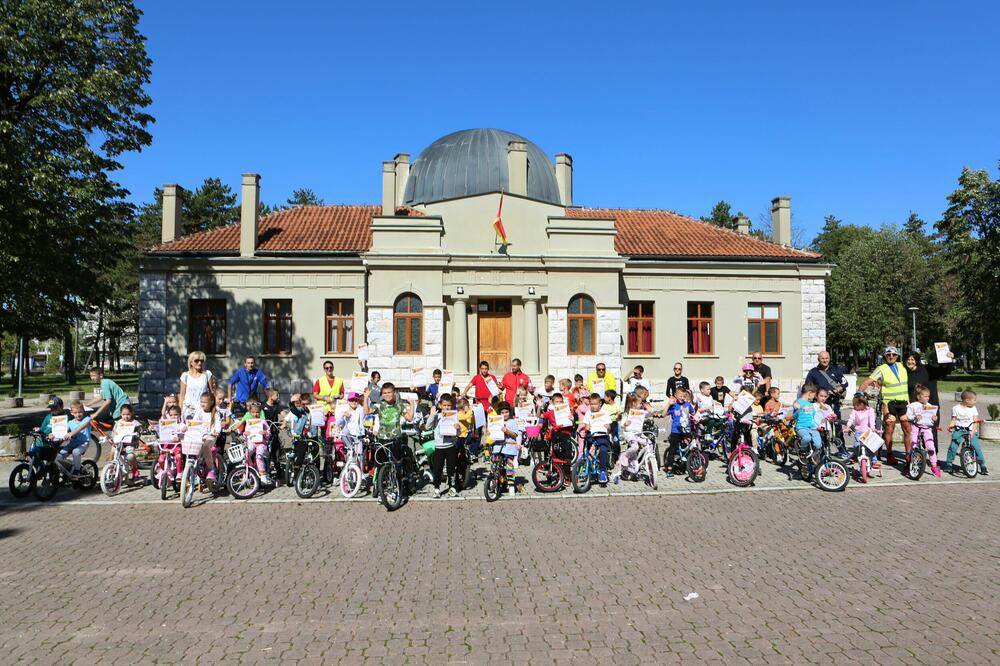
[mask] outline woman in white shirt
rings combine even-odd
[[[205,393],[214,393],[216,386],[216,381],[211,372],[205,369],[206,355],[202,352],[196,351],[190,353],[188,357],[188,370],[181,375],[179,395],[182,399],[182,412],[185,417],[200,409],[200,398]]]

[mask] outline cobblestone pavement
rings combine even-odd
[[[388,513],[370,499],[351,502],[212,502],[184,511],[177,502],[138,504],[124,496],[88,505],[77,499],[45,505],[32,501],[0,507],[0,645],[5,663],[301,662],[306,663],[662,663],[696,659],[717,663],[998,663],[1000,626],[1000,513],[995,500],[997,484],[990,480],[958,483],[870,484],[871,490],[830,494],[815,490],[596,498],[592,501],[426,501]]]

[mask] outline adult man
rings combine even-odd
[[[604,392],[608,390],[618,390],[616,379],[613,374],[607,371],[605,363],[600,362],[596,364],[595,372],[590,373],[586,383],[588,390],[592,393],[599,392],[603,400]],[[603,385],[603,390],[599,391],[595,388],[595,384],[598,388]]]
[[[473,377],[462,393],[463,397],[467,395],[470,389],[475,388],[475,394],[474,399],[482,405],[485,410],[489,410],[493,394],[490,390],[487,380],[492,378],[492,383],[499,389],[499,384],[495,376],[490,373],[490,368],[489,363],[485,361],[481,361],[479,365],[479,373]]]
[[[526,373],[522,372],[520,359],[515,358],[511,362],[511,370],[502,377],[502,387],[504,390],[504,400],[514,406],[518,388],[522,386],[531,388],[531,383],[530,379]]]
[[[813,384],[819,389],[826,389],[829,393],[828,403],[837,417],[837,432],[842,438],[841,412],[842,402],[847,386],[847,382],[842,368],[838,366],[832,366],[830,352],[823,350],[817,357],[818,365],[809,371],[805,379],[805,384]]]
[[[120,419],[122,405],[129,404],[128,396],[120,386],[112,380],[105,378],[103,368],[95,366],[91,368],[89,373],[91,381],[99,383],[98,395],[85,404],[88,408],[100,403],[100,405],[91,416],[91,420],[96,420],[107,411],[114,420]]]
[[[875,381],[881,383],[882,399],[881,407],[884,419],[884,437],[887,455],[886,460],[889,465],[896,465],[896,460],[892,451],[892,440],[897,420],[902,424],[904,448],[908,452],[910,448],[910,423],[900,418],[906,414],[908,403],[908,377],[906,367],[899,360],[899,350],[894,346],[887,346],[884,351],[885,362],[877,367],[870,376],[857,389],[862,392]]]
[[[271,388],[264,372],[257,367],[254,355],[249,355],[244,358],[244,363],[230,379],[227,389],[227,398],[231,404],[238,405],[245,412],[246,404],[252,397],[260,399],[258,395],[258,390]]]
[[[754,367],[754,371],[762,377],[763,384],[768,392],[771,388],[772,376],[772,371],[770,367],[763,363],[762,353],[758,352],[754,352],[751,357],[751,362]]]
[[[683,374],[683,366],[680,362],[674,364],[673,371],[673,375],[667,381],[666,395],[668,402],[672,402],[678,387],[690,392],[690,384],[688,379]]]
[[[630,394],[635,392],[637,388],[644,387],[647,391],[650,390],[651,386],[650,382],[643,377],[644,371],[644,367],[641,365],[636,365],[633,370],[631,375],[625,380],[625,395]]]
[[[325,410],[330,412],[338,399],[342,397],[344,392],[344,383],[342,378],[335,376],[334,371],[334,365],[332,361],[326,361],[323,366],[324,376],[317,379],[313,385],[313,393],[317,400],[326,403]]]

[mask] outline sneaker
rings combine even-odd
[[[613,478],[613,481],[614,485],[619,485],[621,480],[621,474],[614,474],[612,478]]]
[[[674,474],[672,470],[670,469],[668,469],[665,474],[667,478],[673,478],[674,476]]]
[[[985,476],[989,476],[989,471],[987,467],[983,464],[980,464],[979,474]]]
[[[935,477],[941,478],[942,474],[941,470],[938,465],[931,465],[931,470]]]
[[[261,483],[264,485],[269,485],[267,486],[273,485],[272,479],[271,479],[269,475],[266,474],[261,476]]]
[[[457,490],[453,487],[449,487],[448,491],[447,495],[452,498],[459,496]]]
[[[881,464],[880,462],[877,458],[871,461],[871,468],[874,469],[881,469]]]
[[[890,465],[890,466],[894,466],[898,463],[894,455],[890,452],[887,456],[886,459],[886,463]]]
[[[432,494],[434,498],[439,498],[442,496],[442,492],[439,488],[435,488],[432,490]]]
[[[601,469],[598,473],[598,483],[606,485],[607,483],[607,475],[606,471],[602,470]]]

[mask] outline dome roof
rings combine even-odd
[[[507,156],[508,141],[524,141],[527,145],[528,175],[527,197],[559,205],[560,200],[552,163],[537,145],[518,135],[498,129],[481,128],[454,132],[435,141],[420,153],[412,165],[405,189],[403,204],[416,205],[492,192],[510,191]]]

